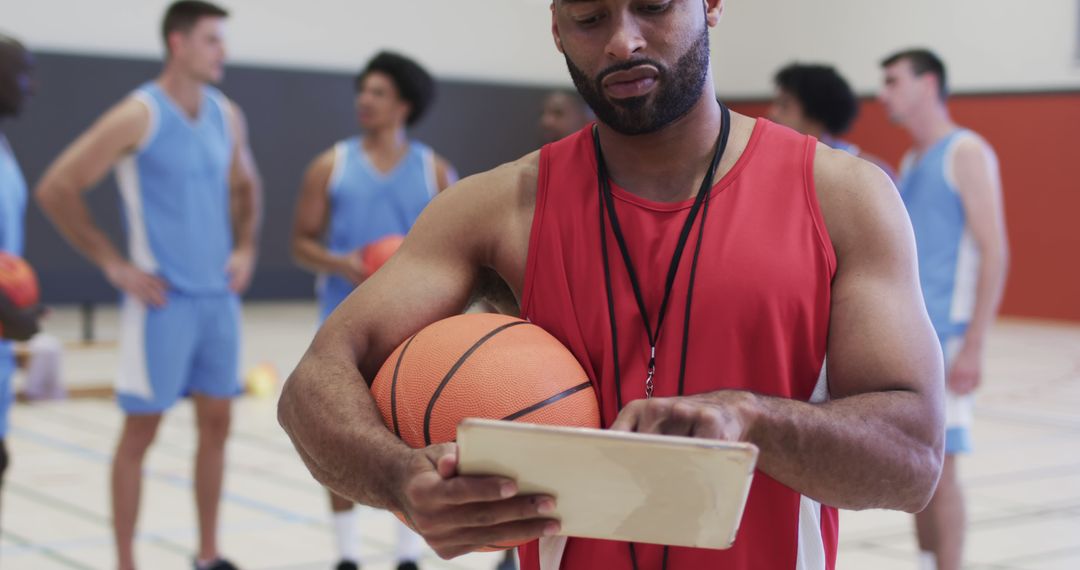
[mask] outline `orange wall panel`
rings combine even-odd
[[[1002,173],[1006,218],[1011,244],[1011,268],[1002,310],[1007,315],[1080,321],[1080,93],[1050,93],[1044,94],[961,95],[950,99],[950,108],[955,120],[985,137],[998,153]],[[896,166],[911,143],[910,136],[889,122],[880,104],[873,100],[865,100],[858,120],[847,138]],[[754,117],[767,113],[768,102],[751,101],[731,104],[734,110]]]

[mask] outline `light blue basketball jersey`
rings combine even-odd
[[[959,196],[952,171],[952,160],[957,143],[975,134],[963,129],[958,129],[940,140],[919,157],[909,156],[905,158],[898,187],[910,217],[915,235],[921,287],[931,321],[940,338],[963,334],[972,316],[975,300],[979,254],[969,230],[963,205]]]
[[[24,218],[27,201],[27,189],[24,177],[5,138],[0,134],[0,250],[11,254],[23,256]],[[15,361],[11,341],[0,341],[0,439],[6,434],[8,422],[8,413],[13,397],[10,383],[15,370]]]
[[[828,140],[822,140],[825,144],[834,149],[841,150],[858,157],[860,153],[860,149],[857,145],[841,139],[835,139],[831,138]]]
[[[204,86],[198,117],[192,120],[156,83],[150,82],[137,89],[132,95],[148,107],[151,118],[149,133],[136,151],[117,163],[116,174],[124,208],[130,260],[140,269],[160,276],[176,291],[191,295],[218,294],[229,291],[225,267],[232,248],[229,177],[233,145],[226,99],[218,90]]]
[[[0,250],[19,256],[23,256],[24,230],[24,218],[27,201],[27,187],[21,170],[5,138],[0,134]]]
[[[434,155],[430,148],[419,142],[411,142],[403,159],[388,173],[378,172],[362,149],[360,136],[338,142],[334,147],[334,166],[328,185],[330,217],[325,239],[328,250],[339,255],[347,254],[389,235],[406,235],[421,212],[438,191],[434,167]],[[339,275],[322,275],[317,286],[321,318],[325,318],[356,286]]]

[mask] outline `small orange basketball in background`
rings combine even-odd
[[[465,418],[472,417],[562,426],[600,428],[600,416],[597,398],[587,375],[571,352],[542,328],[526,321],[503,315],[479,313],[454,316],[429,325],[402,343],[383,364],[371,387],[385,425],[412,448],[454,441],[458,424]],[[517,544],[498,544],[494,549],[509,548]]]
[[[39,286],[36,274],[30,265],[22,258],[6,252],[0,252],[0,289],[12,302],[17,308],[26,308],[37,304],[39,300]]]
[[[368,275],[375,273],[397,250],[404,241],[404,236],[398,235],[391,235],[373,242],[361,249],[361,260]]]

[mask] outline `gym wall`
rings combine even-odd
[[[1080,91],[1015,94],[963,94],[951,98],[950,107],[956,122],[983,135],[996,150],[1001,166],[1006,220],[1011,248],[1010,272],[1001,311],[1004,315],[1071,320],[1080,320],[1080,227],[1077,221],[1080,202]],[[860,117],[847,138],[867,151],[885,159],[896,167],[911,142],[910,136],[889,121],[881,105],[874,100],[863,100]],[[750,115],[767,114],[768,102],[760,101],[741,101],[732,107]]]
[[[1077,68],[1077,0],[1043,0],[1019,3],[1007,0],[906,0],[902,2],[868,2],[864,0],[725,0],[721,24],[712,32],[717,88],[727,97],[757,97],[770,93],[772,71],[792,60],[833,62],[861,93],[876,90],[879,81],[876,63],[884,54],[909,45],[927,45],[939,51],[953,70],[954,86],[961,91],[1080,88],[1080,72]],[[445,79],[532,85],[568,84],[563,59],[553,47],[550,30],[550,0],[499,0],[376,2],[369,0],[309,0],[302,3],[286,0],[221,0],[230,11],[228,48],[232,62],[251,65],[348,72],[381,48],[395,48],[416,57]],[[0,0],[0,29],[21,37],[35,50],[158,59],[162,53],[158,24],[168,0],[99,0],[91,3],[66,0]]]
[[[940,52],[949,67],[956,120],[984,134],[1000,154],[1013,258],[1003,311],[1010,315],[1080,320],[1080,265],[1070,260],[1080,242],[1080,230],[1072,219],[1080,204],[1076,155],[1080,145],[1080,54],[1077,0],[1044,0],[1019,4],[1002,0],[911,0],[901,3],[854,0],[728,0],[720,27],[712,32],[713,65],[719,94],[745,112],[763,114],[774,71],[789,61],[832,62],[864,95],[875,93],[880,77],[878,60],[895,49],[923,44]],[[397,49],[416,57],[440,76],[441,99],[413,134],[429,142],[467,175],[535,149],[535,123],[539,102],[549,85],[568,85],[565,64],[550,40],[548,0],[471,0],[465,3],[418,0],[408,2],[233,0],[221,2],[233,12],[229,25],[230,67],[224,89],[247,110],[255,152],[266,180],[266,216],[261,263],[251,298],[290,298],[311,296],[311,277],[291,266],[287,245],[292,206],[301,175],[309,159],[338,138],[353,132],[350,77],[364,60],[381,48]],[[19,37],[38,54],[40,91],[26,116],[6,128],[32,185],[48,161],[101,111],[158,70],[162,50],[157,26],[167,0],[103,0],[94,3],[58,0],[4,3],[1,30]],[[59,237],[32,206],[28,219],[28,256],[42,272],[48,301],[114,300],[116,294]],[[850,138],[895,164],[911,139],[889,123],[871,97]],[[90,196],[96,217],[119,237],[119,211],[111,179]]]
[[[313,276],[295,267],[288,249],[295,200],[304,171],[312,159],[339,139],[356,133],[351,74],[239,66],[231,66],[222,89],[242,107],[247,115],[252,148],[263,178],[265,208],[258,269],[247,299],[312,298],[314,290]],[[153,61],[37,52],[38,92],[22,118],[4,126],[30,186],[35,184],[53,158],[104,110],[159,71],[160,64]],[[545,88],[441,81],[437,101],[411,134],[429,144],[465,175],[485,170],[528,153],[539,146],[536,124]],[[64,241],[34,203],[29,204],[26,223],[26,256],[40,275],[43,299],[50,303],[113,302],[118,296],[97,270]],[[94,218],[123,247],[121,208],[112,174],[87,195]]]

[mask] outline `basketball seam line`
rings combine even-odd
[[[424,435],[425,445],[431,445],[430,430],[430,422],[434,406],[442,392],[456,373],[468,358],[485,343],[493,337],[507,329],[515,326],[529,324],[524,321],[515,321],[501,326],[491,331],[482,337],[467,350],[457,361],[447,373],[433,394],[426,409],[424,419]]]
[[[512,421],[524,416],[534,411],[538,410],[592,386],[590,381],[584,381],[586,382],[570,388],[541,401],[503,418],[504,421]]]
[[[410,337],[403,348],[395,365],[394,372],[392,377],[391,392],[391,407],[392,423],[394,431],[396,437],[401,438],[399,427],[398,416],[396,406],[396,390],[399,370],[405,354],[411,343],[416,337],[418,333]]]

